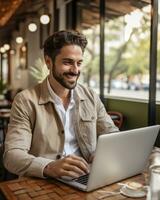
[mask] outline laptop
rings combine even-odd
[[[75,179],[65,180],[67,179],[58,178],[58,180],[69,185],[77,188],[83,191],[88,192],[99,188],[119,181],[141,173],[144,169],[147,163],[150,154],[154,145],[157,136],[160,129],[160,125],[154,125],[156,126],[151,126],[113,133],[99,136],[96,150],[94,158],[90,169],[90,173]]]

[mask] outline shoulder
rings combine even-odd
[[[100,99],[98,94],[92,89],[86,86],[79,84],[77,84],[76,91],[76,93],[79,99],[83,101],[90,102],[90,103],[99,107],[102,103]]]
[[[17,105],[18,107],[22,107],[20,106],[27,108],[27,107],[29,108],[33,107],[33,106],[38,104],[39,102],[41,91],[42,83],[38,84],[37,85],[23,90],[16,95],[13,102],[12,107]]]
[[[15,101],[19,99],[23,99],[27,100],[32,99],[39,96],[41,88],[41,84],[39,84],[33,87],[28,88],[23,90],[16,95],[14,101],[15,99]]]
[[[76,90],[77,94],[81,96],[82,98],[82,96],[85,97],[89,97],[90,96],[95,97],[96,96],[97,98],[98,95],[94,90],[89,87],[85,86],[81,84],[77,84]]]

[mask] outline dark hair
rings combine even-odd
[[[48,37],[44,43],[43,47],[44,51],[44,55],[48,55],[52,60],[54,63],[55,58],[59,53],[62,47],[66,46],[67,45],[77,45],[81,47],[83,54],[85,49],[85,48],[87,44],[87,40],[85,36],[79,32],[78,31],[68,30],[63,30],[65,31],[60,31],[56,32],[52,35]]]

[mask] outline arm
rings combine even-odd
[[[32,142],[32,131],[34,128],[34,126],[30,116],[35,114],[32,109],[28,103],[24,105],[27,100],[21,94],[16,97],[12,107],[10,122],[5,142],[4,164],[6,168],[11,172],[18,175],[25,176],[34,176],[38,177],[51,176],[51,177],[68,176],[76,177],[80,175],[88,172],[88,165],[85,160],[79,157],[75,156],[68,156],[62,159],[55,161],[48,159],[44,157],[37,157],[31,154],[30,153]],[[39,145],[38,142],[38,137],[37,140],[37,145]]]
[[[15,99],[13,103],[11,111],[10,122],[8,128],[8,130],[5,141],[4,163],[4,164],[7,169],[11,172],[15,174],[20,175],[43,177],[43,171],[46,165],[52,161],[52,160],[40,157],[36,157],[30,154],[29,152],[31,147],[32,137],[32,127],[30,117],[25,105],[23,104],[27,101],[22,94],[18,94]]]
[[[119,131],[118,126],[117,128],[109,115],[108,115],[105,108],[103,104],[98,96],[96,96],[97,108],[97,133],[98,135],[103,134]]]

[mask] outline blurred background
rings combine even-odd
[[[157,0],[62,0],[0,0],[0,97],[0,104],[2,108],[10,107],[15,95],[23,89],[33,86],[41,81],[47,76],[48,72],[43,59],[43,42],[49,35],[56,31],[66,29],[76,29],[84,33],[88,40],[88,45],[84,57],[84,64],[80,78],[80,82],[94,89],[100,96],[108,111],[119,111],[123,116],[123,123],[122,130],[132,129],[138,127],[156,124],[160,124],[160,33],[159,29],[160,19],[159,1]],[[159,138],[156,143],[159,144]]]

